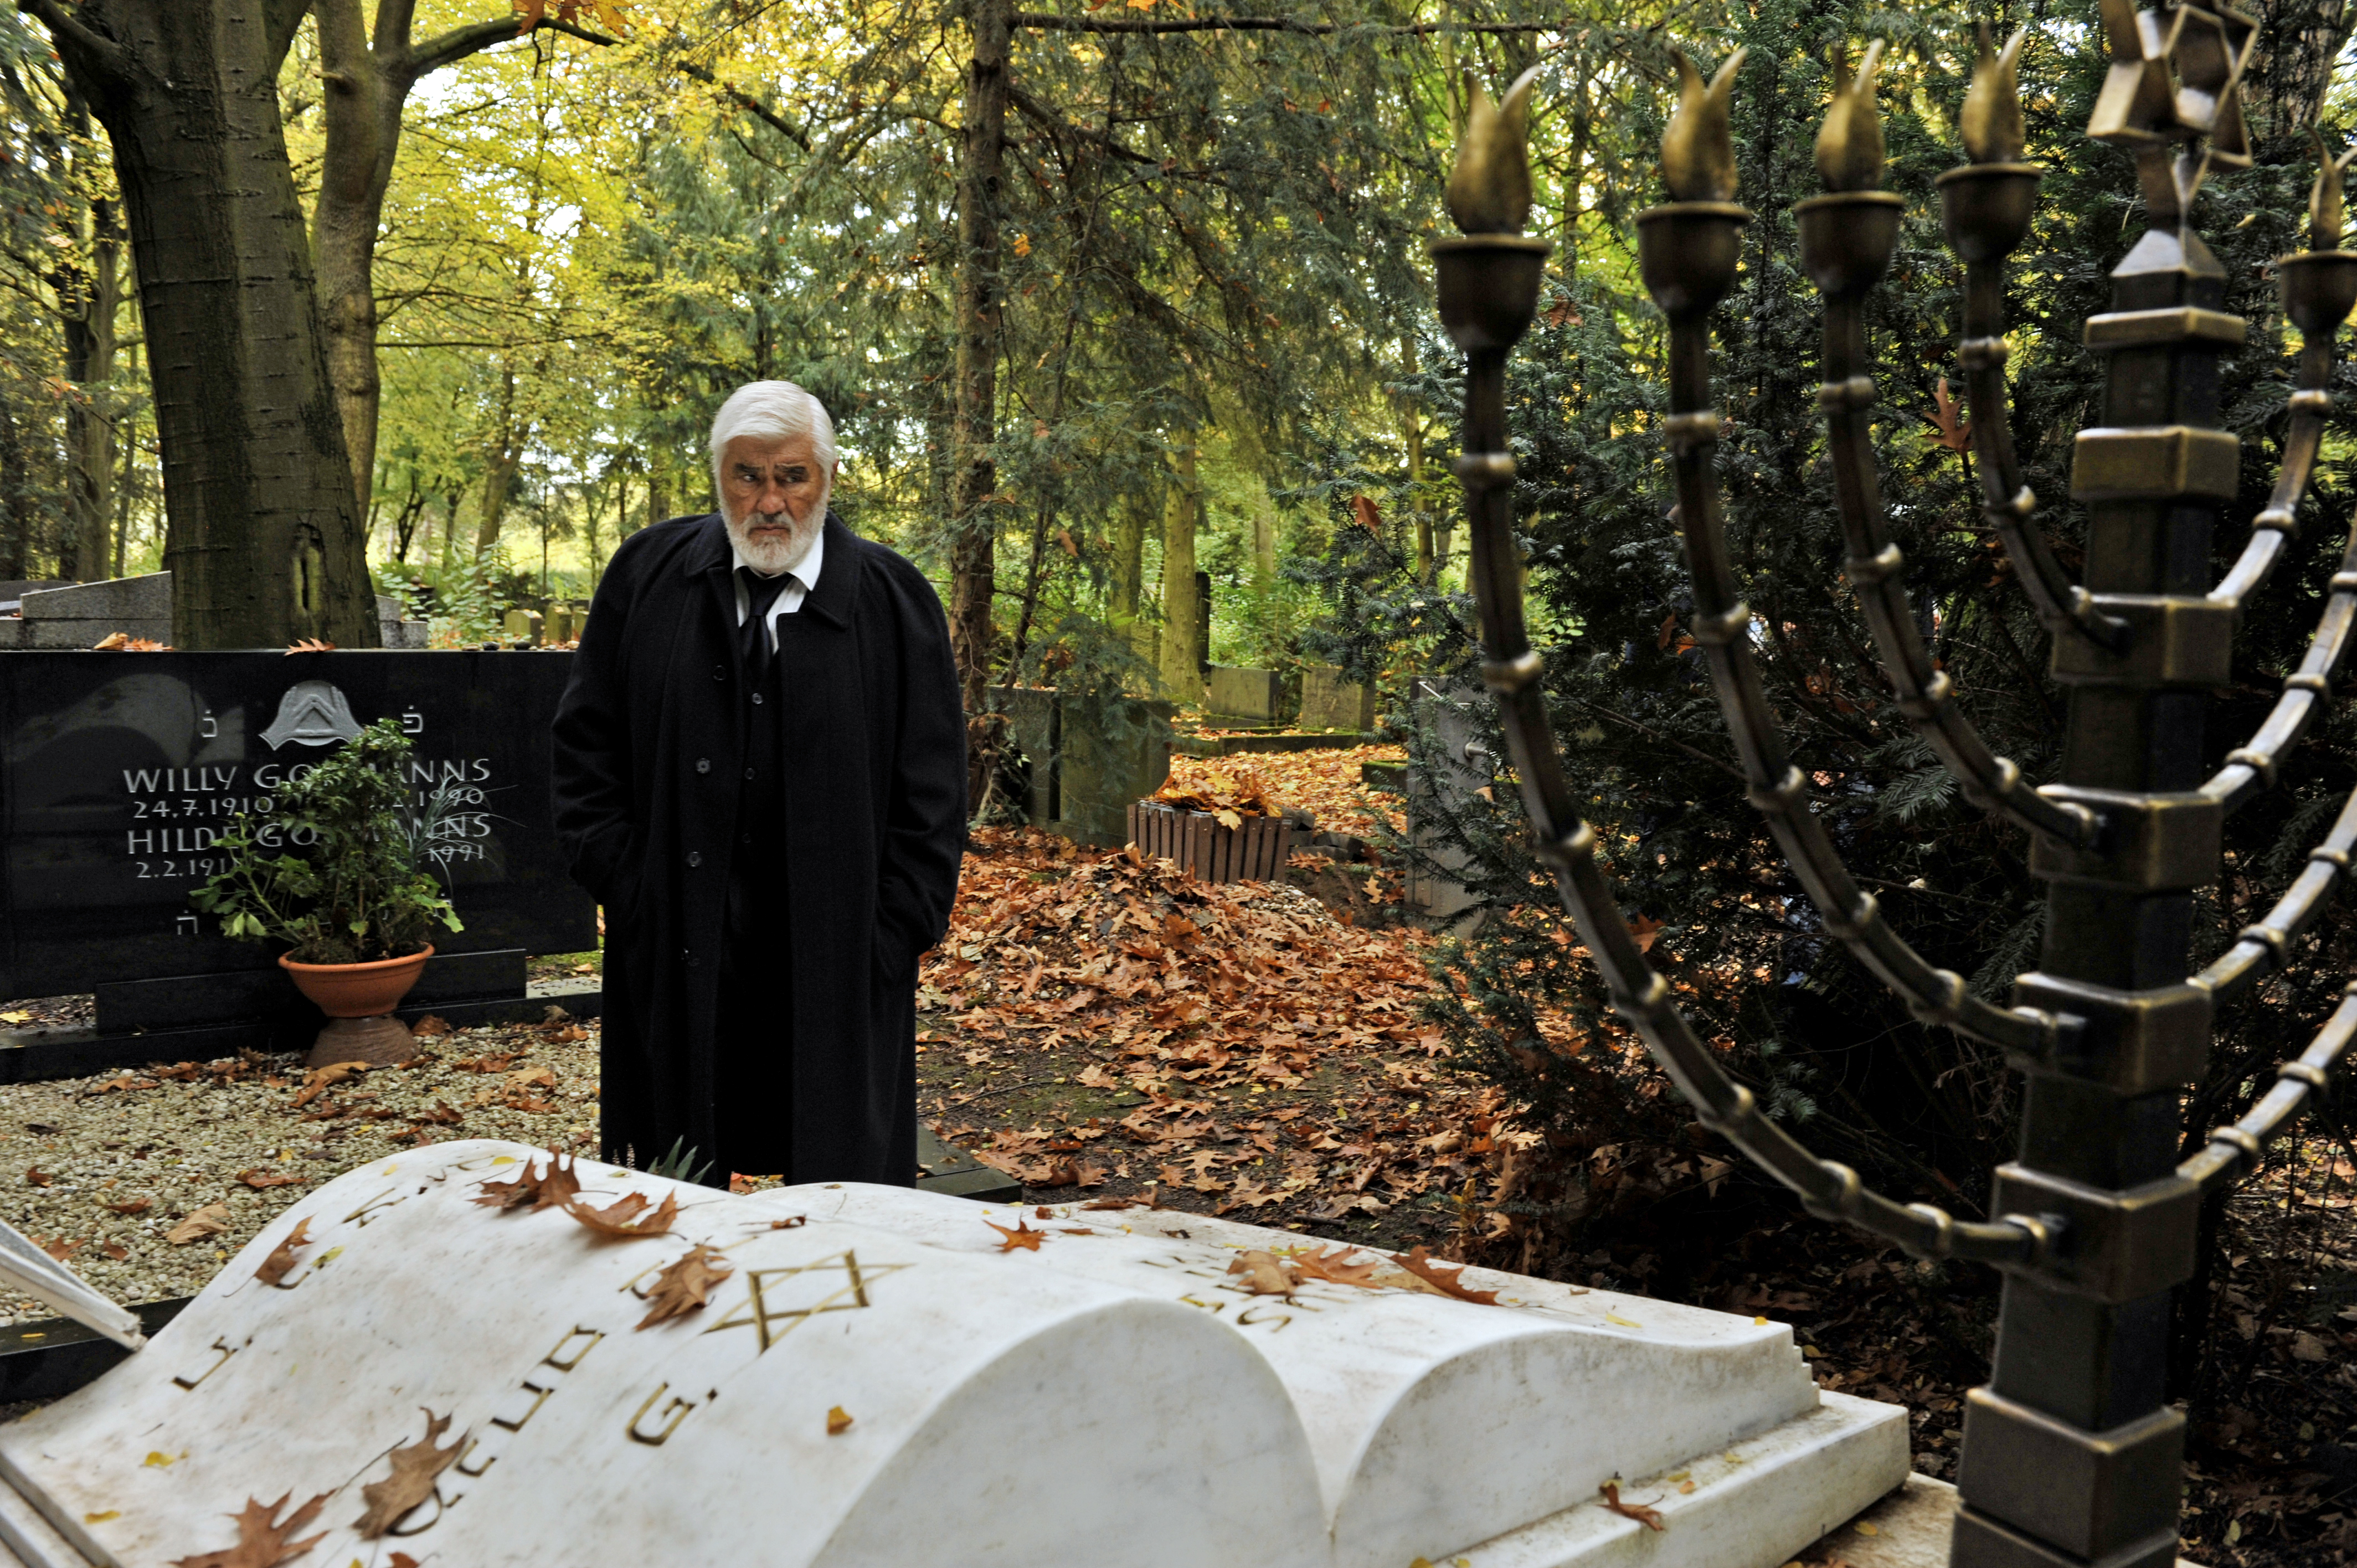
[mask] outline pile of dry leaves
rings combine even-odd
[[[1331,1222],[1491,1187],[1504,1162],[1498,1094],[1436,1066],[1443,1037],[1421,1015],[1431,988],[1419,932],[1355,929],[1297,889],[1271,884],[1204,885],[1173,865],[1125,852],[1093,852],[1038,832],[994,831],[977,836],[949,938],[922,972],[922,1074],[945,1134],[1036,1188],[1182,1191],[1221,1213],[1251,1209],[1261,1221]]]
[[[1400,746],[1371,745],[1349,748],[1251,754],[1250,770],[1276,810],[1297,808],[1310,811],[1318,828],[1366,839],[1374,837],[1379,821],[1397,824],[1397,798],[1369,790],[1361,780],[1361,766],[1367,763],[1398,763],[1405,757]],[[1211,790],[1214,774],[1234,775],[1240,765],[1240,757],[1196,757],[1174,755],[1164,798],[1173,789],[1198,793]]]
[[[1208,812],[1230,829],[1241,828],[1244,816],[1272,817],[1283,811],[1258,773],[1250,768],[1216,763],[1200,770],[1200,775],[1183,780],[1175,773],[1152,797],[1158,802],[1191,811]]]

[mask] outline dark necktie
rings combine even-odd
[[[770,662],[770,644],[768,633],[769,614],[780,594],[793,580],[790,573],[764,577],[748,566],[737,569],[748,594],[748,610],[739,630],[740,661],[747,671],[758,674],[766,671]]]

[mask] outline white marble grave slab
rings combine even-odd
[[[988,1208],[984,1218],[1048,1232],[1026,1264],[1122,1284],[1196,1307],[1232,1325],[1275,1369],[1301,1412],[1316,1462],[1336,1568],[1396,1568],[1418,1556],[1437,1561],[1560,1511],[1594,1504],[1608,1480],[1650,1477],[1787,1427],[1808,1437],[1774,1450],[1809,1480],[1786,1477],[1781,1492],[1796,1521],[1766,1536],[1760,1561],[1773,1563],[1902,1480],[1909,1470],[1902,1409],[1855,1399],[1820,1420],[1821,1396],[1785,1325],[1473,1267],[1459,1277],[1471,1289],[1499,1293],[1496,1306],[1420,1294],[1308,1282],[1290,1300],[1250,1294],[1227,1264],[1247,1248],[1280,1253],[1325,1245],[1297,1234],[1172,1210],[1093,1211],[1069,1204],[1048,1209]],[[791,1187],[759,1195],[780,1211],[860,1221],[960,1251],[995,1251],[999,1234],[925,1194],[881,1187]],[[1717,1541],[1706,1555],[1661,1557],[1657,1540],[1643,1561],[1729,1567],[1744,1560]],[[1654,1533],[1598,1508],[1589,1508],[1606,1536]],[[1498,1560],[1552,1563],[1545,1546]]]
[[[596,1165],[582,1168],[590,1194],[677,1195],[682,1214],[669,1237],[605,1241],[558,1210],[499,1212],[471,1200],[533,1151],[478,1141],[437,1146],[355,1170],[285,1211],[145,1349],[84,1391],[0,1433],[0,1541],[29,1568],[145,1568],[233,1546],[246,1501],[326,1499],[302,1535],[327,1532],[299,1561],[324,1568],[585,1563],[1103,1565],[1403,1568],[1417,1556],[1501,1568],[1634,1563],[1768,1568],[1904,1477],[1904,1412],[1815,1392],[1785,1330],[1740,1318],[1477,1271],[1467,1278],[1515,1306],[1313,1284],[1286,1298],[1243,1296],[1222,1271],[1238,1248],[1297,1246],[1303,1239],[1194,1216],[1058,1210],[1038,1251],[995,1250],[1014,1212],[898,1189],[813,1186],[738,1197]],[[465,1448],[426,1500],[373,1541],[355,1530],[393,1451],[423,1438],[430,1412]],[[638,1331],[651,1275],[700,1240],[724,1251],[736,1269],[700,1312]],[[1665,1492],[1661,1532],[1596,1508],[1596,1486],[1614,1475]],[[312,1240],[282,1286],[254,1277],[268,1252],[306,1219]]]

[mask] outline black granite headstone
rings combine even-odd
[[[284,783],[369,721],[393,715],[413,738],[418,801],[442,789],[445,818],[429,854],[467,928],[436,935],[437,952],[449,955],[573,952],[597,945],[595,905],[565,874],[548,819],[549,724],[571,663],[567,653],[360,651],[293,656],[264,651],[119,653],[17,651],[0,654],[0,997],[37,996],[114,988],[114,983],[275,971],[272,949],[228,940],[188,905],[187,894],[222,865],[213,847],[221,829],[242,811],[267,823]],[[222,1016],[218,1007],[199,1007],[183,1017]]]

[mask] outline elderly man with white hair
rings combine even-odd
[[[606,569],[554,725],[554,818],[574,875],[604,906],[606,941],[601,1105],[603,1157],[642,1166],[678,1148],[694,1149],[716,1185],[735,1174],[909,1185],[915,1177],[914,989],[917,958],[945,931],[964,843],[964,728],[945,618],[934,591],[909,561],[851,532],[827,505],[837,466],[833,424],[819,400],[790,382],[743,386],[718,411],[709,442],[719,510],[655,524],[627,539]]]

